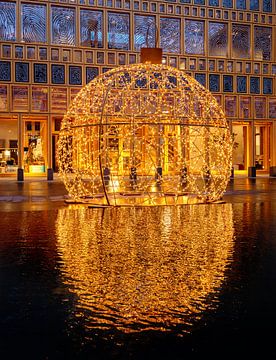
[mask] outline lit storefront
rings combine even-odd
[[[53,2],[0,1],[0,176],[16,175],[19,168],[26,175],[41,175],[51,177],[51,170],[57,171],[56,150],[61,120],[71,101],[82,87],[100,74],[120,65],[140,62],[140,48],[158,45],[163,48],[163,63],[185,71],[210,90],[224,109],[232,131],[234,142],[233,165],[235,175],[248,175],[248,170],[255,168],[257,175],[272,173],[276,166],[276,118],[276,41],[276,3],[272,0],[187,0],[153,1],[105,0],[62,0]]]

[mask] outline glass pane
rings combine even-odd
[[[33,87],[32,90],[32,111],[37,111],[46,112],[48,109],[48,91],[47,87]]]
[[[164,52],[175,53],[181,52],[180,51],[180,20],[172,18],[160,18],[160,44],[163,49]]]
[[[272,12],[272,0],[263,0],[263,11],[266,12]]]
[[[71,45],[75,45],[75,10],[72,8],[58,7],[52,6],[52,16],[51,20],[52,26],[52,43],[55,44]]]
[[[266,99],[264,98],[255,98],[255,102],[254,100],[255,106],[255,117],[258,118],[265,118],[266,116]]]
[[[220,90],[220,79],[219,75],[214,74],[210,74],[209,77],[209,90],[212,92],[219,92]]]
[[[72,85],[81,85],[82,83],[82,68],[79,66],[69,66],[69,84]]]
[[[52,65],[52,75],[51,73],[52,83],[55,84],[64,84],[65,82],[65,69],[64,65]]]
[[[0,111],[8,111],[8,105],[7,90],[7,86],[5,85],[1,85],[0,88]]]
[[[52,87],[51,92],[51,109],[53,113],[55,112],[62,113],[66,111],[67,109],[67,89],[65,88]]]
[[[16,39],[16,7],[15,3],[9,2],[0,2],[0,40],[9,41],[15,41]]]
[[[129,15],[127,14],[113,13],[108,13],[108,48],[117,49],[121,49],[128,50],[129,48],[129,33],[130,29],[129,24]]]
[[[28,111],[28,87],[26,86],[13,86],[12,89],[12,110],[17,111]]]
[[[236,0],[236,8],[240,10],[245,10],[246,8],[246,0]]]
[[[272,94],[273,88],[273,79],[271,78],[263,78],[263,93],[266,94]]]
[[[251,98],[249,97],[241,97],[240,100],[240,117],[246,119],[251,117]]]
[[[0,61],[0,81],[11,81],[11,63],[7,61]]]
[[[206,74],[198,73],[195,74],[195,79],[202,85],[205,87],[206,85]]]
[[[233,8],[233,0],[223,0],[222,3],[223,7],[228,8]]]
[[[254,10],[252,11],[257,10],[258,12],[259,8],[259,0],[250,0],[250,10]]]
[[[224,75],[223,78],[223,91],[226,92],[233,92],[233,76],[231,75]]]
[[[28,82],[29,80],[29,63],[21,63],[17,62],[16,64],[15,62],[15,78],[16,82]]]
[[[202,21],[186,20],[185,23],[185,52],[188,54],[204,54],[204,22]]]
[[[260,92],[260,78],[256,77],[251,77],[250,80],[250,93],[257,94],[261,93]]]
[[[240,93],[246,93],[247,91],[247,80],[246,76],[237,76],[237,92]]]
[[[272,42],[272,29],[268,27],[256,26],[255,25],[254,32],[254,55],[255,59],[260,60],[271,60]]]
[[[34,64],[34,82],[39,83],[46,83],[47,81],[47,64]]]
[[[236,97],[234,96],[225,96],[225,113],[227,117],[236,117],[237,115],[237,108]]]
[[[156,37],[155,32],[156,34],[155,25],[155,17],[151,16],[135,15],[134,18],[134,46],[136,50],[138,50],[142,47],[154,47],[155,45]]]
[[[223,23],[210,22],[209,25],[209,30],[208,34],[209,40],[209,55],[214,56],[227,56],[228,54],[228,28],[227,24]]]
[[[86,70],[86,83],[88,83],[92,80],[97,76],[98,76],[99,72],[99,69],[96,67],[87,67]]]
[[[246,25],[237,24],[233,24],[232,27],[232,45],[233,57],[240,58],[249,58],[250,56],[250,26]]]
[[[34,4],[36,5],[28,4],[22,4],[21,21],[21,32],[22,40],[26,42],[39,42],[43,43],[46,42],[46,6],[42,5]]]
[[[103,26],[103,17],[102,12],[98,11],[86,10],[80,10],[80,27],[81,37],[80,41],[82,46],[97,47],[103,47],[103,36],[102,32]]]
[[[219,6],[219,0],[209,0],[208,4],[209,2],[209,6]]]
[[[272,98],[270,99],[269,100],[269,118],[276,118],[276,98]]]

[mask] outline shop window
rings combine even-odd
[[[214,17],[214,14],[213,9],[209,9],[208,12],[208,16],[212,18]]]
[[[0,174],[16,174],[18,163],[18,142],[17,138],[18,134],[17,123],[17,119],[8,117],[6,118],[0,118]],[[0,94],[1,97],[1,91]]]
[[[204,54],[204,21],[186,20],[185,23],[185,52],[188,54]]]
[[[22,4],[21,17],[21,32],[22,40],[25,42],[46,43],[46,6],[37,4],[33,5],[34,4]]]
[[[213,22],[209,22],[208,38],[209,44],[209,55],[214,56],[225,56],[225,58],[228,54],[228,25],[224,23]]]
[[[263,11],[266,12],[272,12],[272,0],[263,0]]]
[[[186,58],[180,58],[180,65],[179,66],[180,70],[185,70],[186,69],[186,65],[187,61]]]
[[[142,10],[144,11],[148,11],[148,3],[147,2],[143,2],[142,5]]]
[[[196,8],[192,8],[192,14],[193,16],[197,16],[198,12],[198,9]]]
[[[126,9],[130,9],[130,0],[125,0],[124,3],[124,5]]]
[[[79,93],[80,89],[78,87],[77,89],[71,88],[70,91],[70,103],[74,100],[78,93]]]
[[[0,5],[0,40],[5,41],[15,41],[16,39],[16,4],[13,2],[2,2],[1,0]]]
[[[246,15],[246,19],[249,23],[251,20],[251,13],[247,13]]]
[[[155,3],[151,3],[151,11],[156,12],[157,8],[156,4]]]
[[[188,16],[190,13],[190,8],[189,7],[185,7],[184,10],[184,14]]]
[[[155,46],[156,38],[155,16],[138,15],[134,15],[134,46],[136,50],[138,50],[142,47],[153,47]]]
[[[256,77],[250,77],[250,93],[255,94],[259,94],[260,92],[260,78]]]
[[[86,83],[88,83],[92,80],[97,76],[98,76],[99,72],[99,71],[98,67],[86,67]]]
[[[0,111],[8,111],[8,97],[7,86],[5,85],[0,85]]]
[[[134,1],[134,8],[135,10],[139,10],[139,1]]]
[[[175,67],[177,67],[177,58],[175,57],[170,57],[169,62],[170,66]]]
[[[269,98],[269,118],[272,119],[276,119],[276,98]]]
[[[196,68],[196,59],[190,59],[189,62],[189,69],[191,70],[195,70]]]
[[[75,45],[75,9],[73,8],[60,7],[52,6],[51,9],[51,15],[52,33],[51,31],[52,39],[53,44],[71,45]]]
[[[226,92],[233,92],[233,76],[231,75],[224,75],[223,78],[223,91]]]
[[[34,67],[34,82],[37,83],[47,83],[47,64],[36,64],[35,62]]]
[[[44,112],[48,111],[48,88],[46,87],[34,87],[36,86],[32,87],[32,102],[31,100],[32,111]],[[40,122],[36,123],[35,124],[35,129],[38,130],[39,130]]]
[[[79,66],[69,66],[69,84],[72,85],[81,85],[82,83],[82,68]]]
[[[206,74],[198,73],[195,74],[195,79],[202,85],[205,87],[206,87]]]
[[[250,25],[234,24],[232,26],[232,49],[233,57],[238,58],[249,58],[250,56]]]
[[[254,55],[255,59],[260,60],[271,60],[272,44],[272,28],[268,27],[260,26],[255,26],[254,29]]]
[[[236,0],[236,8],[239,10],[246,10],[246,0]]]
[[[250,0],[250,10],[254,11],[258,11],[259,9],[259,0]]]
[[[235,12],[233,12],[231,13],[232,21],[236,21],[237,17],[237,13]]]
[[[7,61],[0,61],[0,81],[11,81],[11,63]]]
[[[65,82],[65,66],[63,65],[58,65],[52,64],[51,67],[51,80],[53,84],[64,84]]]
[[[80,11],[80,42],[82,46],[86,46],[99,48],[103,48],[103,15],[101,11],[86,10],[82,9]]]
[[[246,93],[247,91],[247,77],[245,76],[237,76],[237,92],[240,93]]]
[[[3,45],[2,48],[2,57],[5,58],[10,58],[11,56],[11,45]]]
[[[28,82],[29,80],[29,63],[24,63],[16,62],[15,65],[15,81],[18,82]]]
[[[165,11],[165,5],[163,4],[161,4],[160,3],[159,8],[160,13],[164,13]]]
[[[236,96],[225,96],[225,115],[228,117],[237,117],[237,101]]]
[[[239,100],[240,106],[240,114],[239,114],[241,118],[246,119],[252,118],[251,117],[251,98],[249,97],[240,97],[240,102]]]
[[[263,64],[263,74],[268,74],[269,72],[269,65],[267,64]]]
[[[164,18],[160,18],[160,45],[164,52],[175,53],[179,53],[180,51],[180,19],[168,18],[162,17]]]
[[[223,17],[226,21],[227,20],[229,19],[229,15],[228,11],[224,11],[223,13]]]
[[[215,18],[220,19],[221,17],[221,10],[216,10],[215,13]]]
[[[236,72],[241,73],[242,71],[243,65],[242,67],[242,62],[237,62],[236,65]]]
[[[24,112],[28,111],[28,104],[29,106],[28,97],[28,87],[26,86],[12,86],[12,109],[13,111]]]
[[[210,74],[209,77],[209,90],[212,92],[219,92],[220,90],[220,76],[216,74]]]
[[[247,73],[251,73],[251,63],[246,63],[245,66],[245,72]]]
[[[255,115],[256,118],[261,119],[266,118],[266,99],[263,97],[258,98],[260,97],[255,97],[254,101]]]
[[[263,94],[272,94],[273,90],[273,79],[271,78],[263,78]]]
[[[121,8],[122,6],[122,1],[120,0],[116,0],[116,8]]]

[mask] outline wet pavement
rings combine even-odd
[[[276,328],[276,178],[261,177],[256,179],[236,178],[229,183],[222,204],[189,205],[174,207],[90,209],[86,206],[66,204],[67,194],[62,182],[57,179],[51,182],[34,178],[21,183],[14,180],[0,179],[0,228],[1,318],[0,359],[119,359],[148,359],[163,358],[172,360],[234,357],[276,359],[275,335]]]

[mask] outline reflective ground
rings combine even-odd
[[[84,205],[69,205],[64,202],[66,192],[60,182],[27,180],[24,184],[0,180],[0,249],[1,281],[1,359],[153,359],[158,358],[173,359],[214,358],[259,356],[263,359],[276,359],[275,333],[276,324],[276,178],[261,178],[256,180],[236,179],[229,183],[223,204],[171,206],[140,208],[89,208]]]

